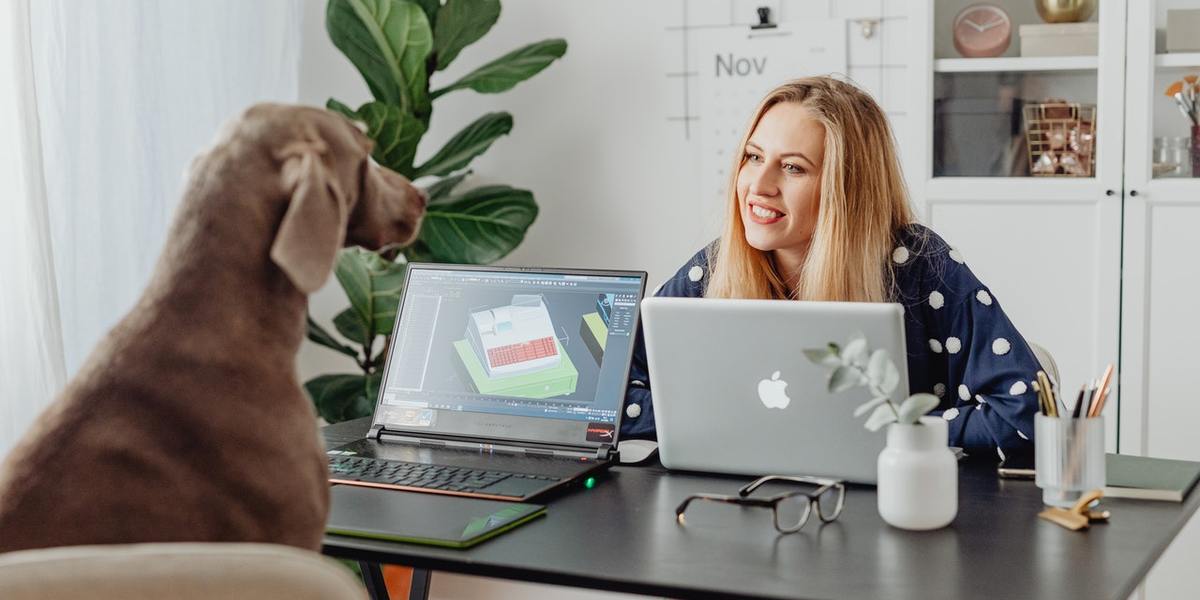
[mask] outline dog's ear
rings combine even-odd
[[[323,163],[320,155],[324,145],[311,142],[298,142],[283,151],[284,160],[280,172],[285,190],[290,190],[291,198],[270,250],[270,256],[302,293],[311,294],[323,285],[332,270],[337,253],[343,244],[349,215],[347,200],[332,172]]]

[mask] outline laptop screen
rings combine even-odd
[[[637,308],[644,291],[645,273],[635,272],[538,270],[415,264],[409,266],[374,421],[390,430],[441,433],[502,440],[531,441],[579,446],[595,446],[614,443],[624,395],[637,320]]]

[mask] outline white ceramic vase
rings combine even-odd
[[[927,530],[941,528],[952,522],[957,513],[958,497],[958,476],[957,461],[948,446],[948,428],[946,420],[936,417],[922,417],[921,424],[892,424],[888,427],[886,448],[878,456],[878,511],[886,523],[899,528],[913,530]]]

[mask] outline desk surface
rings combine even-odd
[[[548,515],[467,551],[366,540],[327,535],[323,552],[334,556],[485,576],[665,596],[693,597],[715,593],[753,598],[980,598],[1127,599],[1200,504],[1200,494],[1192,493],[1184,503],[1106,500],[1113,522],[1074,533],[1035,517],[1042,508],[1040,491],[1032,481],[999,480],[987,466],[960,466],[960,496],[958,517],[949,527],[930,532],[909,532],[887,526],[877,514],[875,488],[848,489],[845,511],[838,521],[821,527],[815,518],[799,533],[780,536],[772,529],[769,510],[745,509],[720,526],[676,525],[673,508],[687,495],[697,492],[732,493],[748,479],[668,472],[660,467],[616,467],[591,490],[576,489],[550,501]],[[323,429],[329,447],[361,437],[370,423],[360,419]]]

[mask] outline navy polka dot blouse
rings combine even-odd
[[[1003,460],[1006,452],[1028,454],[1032,451],[1033,419],[1038,406],[1032,383],[1039,368],[1036,356],[1003,311],[997,299],[968,268],[961,254],[928,228],[914,224],[899,232],[891,256],[895,274],[892,300],[904,306],[910,393],[931,392],[941,399],[941,404],[929,414],[942,416],[949,424],[950,444],[977,452],[994,452]],[[644,341],[638,328],[621,432],[623,438],[655,438],[655,424]],[[708,270],[708,248],[697,253],[655,292],[655,296],[702,297]]]

